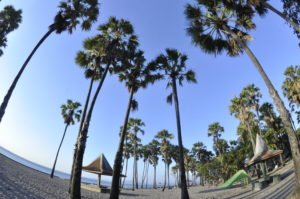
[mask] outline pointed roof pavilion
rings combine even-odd
[[[88,165],[87,166],[83,166],[82,169],[83,170],[87,172],[93,173],[98,175],[98,185],[101,189],[101,191],[106,190],[107,187],[101,186],[101,175],[111,176],[113,175],[113,171],[110,165],[105,157],[103,153],[101,153],[97,158]],[[125,175],[121,174],[121,177],[126,177]],[[102,189],[103,187],[103,190]]]
[[[105,157],[103,153],[99,156],[93,161],[88,165],[87,166],[83,166],[82,169],[83,170],[87,172],[93,173],[96,174],[111,176],[113,175],[113,171],[110,165]]]

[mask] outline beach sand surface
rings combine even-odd
[[[51,179],[49,175],[27,167],[20,164],[0,154],[0,198],[3,199],[65,199],[69,198],[68,189],[69,180],[64,180],[57,177]],[[251,185],[250,185],[228,189],[220,189],[211,186],[207,187],[197,186],[189,187],[189,194],[191,199],[214,199],[249,198],[261,198],[280,199],[284,198],[293,191],[294,185],[295,183],[292,163],[289,164],[276,172],[276,174],[280,174],[285,178],[277,184],[272,184],[260,191],[253,191]],[[123,189],[120,194],[120,199],[140,198],[151,199],[180,199],[180,188],[174,188],[172,189],[166,189],[163,193],[161,189],[139,189],[134,191]],[[82,198],[87,199],[109,199],[109,193],[100,193],[99,189],[94,185],[82,184]]]

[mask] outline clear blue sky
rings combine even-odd
[[[84,103],[89,81],[84,78],[83,72],[74,62],[75,53],[82,49],[82,41],[86,38],[96,34],[96,28],[100,23],[105,23],[109,16],[114,16],[130,20],[140,38],[141,49],[145,51],[148,61],[152,60],[166,48],[175,48],[188,55],[187,66],[197,72],[198,85],[185,84],[179,91],[184,146],[190,148],[196,141],[203,141],[208,148],[212,150],[212,139],[207,137],[207,128],[210,123],[217,121],[225,127],[224,138],[228,140],[236,139],[236,128],[238,121],[229,114],[228,107],[233,96],[238,95],[243,87],[251,83],[260,87],[263,95],[262,101],[271,101],[265,86],[256,70],[246,55],[235,58],[231,58],[224,55],[215,57],[205,54],[191,44],[191,39],[186,35],[185,30],[187,23],[183,13],[185,3],[194,1],[174,0],[155,0],[149,1],[131,0],[125,1],[109,0],[102,0],[99,19],[90,32],[82,32],[79,28],[71,35],[64,33],[60,35],[52,34],[41,47],[34,56],[16,88],[0,126],[0,145],[25,158],[42,165],[51,167],[63,132],[64,126],[63,120],[60,114],[60,105],[70,99]],[[10,34],[8,38],[8,46],[0,60],[0,97],[1,101],[17,72],[27,56],[37,42],[48,29],[57,10],[58,0],[52,1],[28,0],[24,1],[12,0],[2,0],[0,8],[9,3],[23,10],[23,21],[18,30]],[[118,142],[119,129],[123,122],[128,98],[128,93],[123,84],[119,83],[117,77],[108,77],[98,99],[92,119],[84,160],[84,166],[103,152],[112,166]],[[292,31],[279,17],[269,13],[265,18],[256,20],[257,30],[252,33],[254,40],[249,45],[261,62],[270,78],[281,95],[281,85],[283,81],[283,72],[287,66],[298,64],[300,60],[298,42]],[[170,93],[166,89],[166,83],[163,81],[138,93],[139,110],[131,116],[140,118],[146,123],[145,134],[142,139],[142,143],[148,143],[159,130],[167,129],[176,136],[172,143],[177,143],[174,107],[166,104],[166,96]],[[69,173],[78,126],[70,126],[62,147],[56,169]],[[282,8],[278,1],[271,1],[277,8]],[[164,171],[161,165],[159,175]]]

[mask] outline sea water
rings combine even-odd
[[[1,154],[23,165],[33,169],[50,175],[51,171],[51,169],[49,168],[38,164],[23,158],[19,156],[0,146],[0,154]],[[58,177],[66,180],[70,179],[70,174],[56,170],[54,174]],[[94,184],[98,185],[98,181],[95,179],[90,178],[82,177],[82,181],[83,183]],[[103,180],[101,181],[101,185],[106,186],[111,186],[111,182]],[[124,188],[132,188],[132,184],[128,182],[124,184]],[[152,185],[148,185],[146,189],[150,189],[154,187]],[[162,187],[162,183],[158,183],[158,187]],[[144,188],[146,188],[145,185]]]
[[[0,153],[5,156],[23,165],[33,169],[50,175],[51,171],[51,169],[49,168],[38,164],[23,158],[15,154],[0,146]],[[70,174],[56,170],[55,172],[55,176],[56,176],[63,179],[70,179]],[[96,179],[82,177],[82,182],[92,184],[96,184],[98,183]],[[106,182],[104,181],[100,184],[109,185],[109,182]]]

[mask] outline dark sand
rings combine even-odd
[[[10,199],[14,198],[19,199],[62,199],[69,198],[68,191],[68,181],[55,177],[54,179],[50,179],[49,175],[32,169],[22,165],[0,154],[0,199]],[[229,189],[220,190],[214,187],[205,187],[197,186],[189,188],[190,199],[199,199],[203,198],[210,199],[225,198],[229,199],[234,198],[251,198],[260,199],[258,198],[280,199],[284,198],[293,191],[295,182],[294,180],[293,167],[292,162],[287,165],[276,172],[277,173],[283,175],[284,179],[280,183],[270,185],[266,188],[260,191],[252,191],[251,185]],[[127,190],[121,190],[120,199],[140,198],[155,199],[180,199],[180,189],[174,188],[175,189],[168,190],[168,189],[163,192],[159,189],[140,189],[135,191]],[[91,185],[82,185],[82,198],[109,199],[109,194],[105,193],[99,193],[99,189],[95,186]]]

